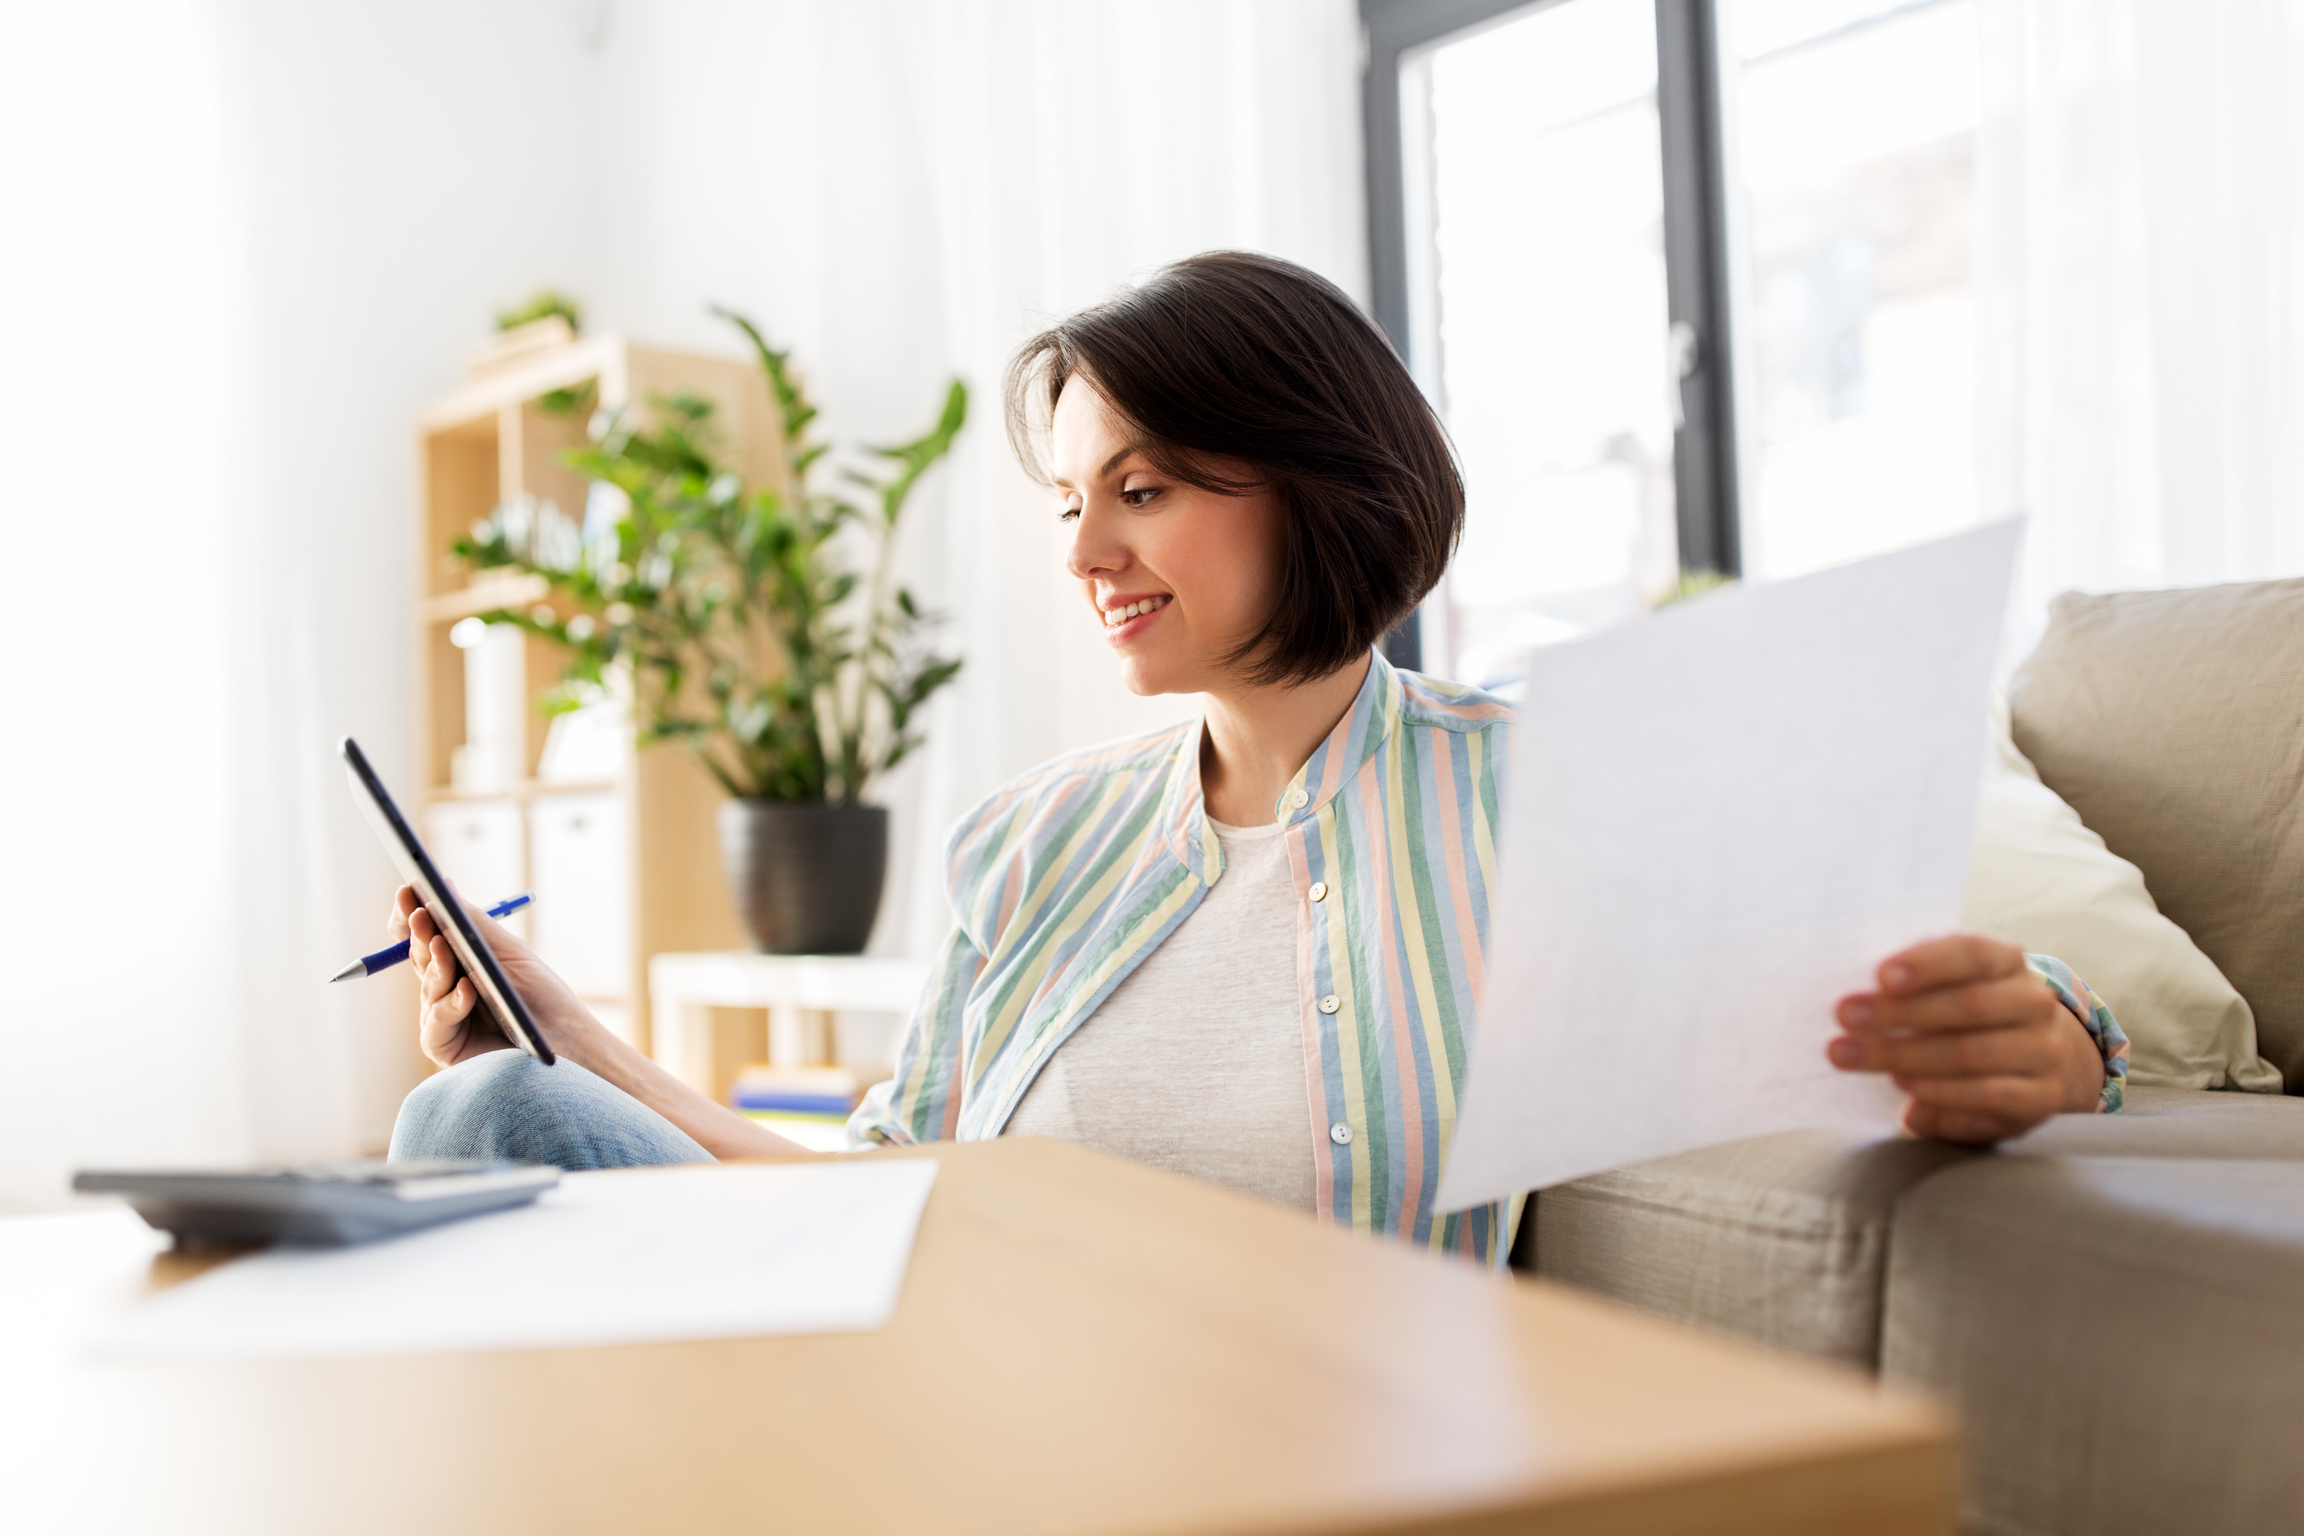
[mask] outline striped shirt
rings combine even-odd
[[[1395,669],[1376,654],[1354,703],[1275,803],[1298,895],[1297,972],[1317,1210],[1338,1223],[1503,1266],[1523,1200],[1443,1215],[1432,1207],[1462,1088],[1484,972],[1511,707],[1492,694]],[[1223,852],[1202,807],[1198,721],[1059,758],[1010,782],[961,819],[947,842],[947,875],[958,926],[942,950],[901,1044],[894,1076],[867,1095],[849,1123],[851,1141],[888,1144],[997,1137],[1041,1067],[1135,967],[1187,918],[1223,871]],[[2058,965],[2049,981],[2101,1041],[2111,1019]]]

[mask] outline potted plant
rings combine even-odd
[[[748,487],[726,460],[710,403],[688,394],[594,415],[588,446],[565,457],[594,484],[582,524],[534,503],[498,508],[455,547],[471,567],[513,569],[543,578],[553,601],[481,615],[557,641],[571,656],[564,679],[547,697],[547,709],[575,709],[625,684],[640,744],[679,740],[731,796],[720,812],[723,858],[740,914],[761,950],[782,953],[857,953],[869,937],[886,872],[886,811],[861,800],[872,781],[920,746],[920,709],[961,667],[926,644],[932,621],[894,576],[895,542],[904,508],[921,475],[948,452],[966,417],[967,390],[955,379],[934,427],[911,443],[863,450],[865,465],[842,471],[843,492],[818,488],[827,448],[809,434],[816,413],[788,362],[744,316],[714,310],[741,330],[757,356],[777,411],[791,472],[790,487]]]

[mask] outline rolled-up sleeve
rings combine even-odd
[[[2122,1109],[2131,1045],[2110,1009],[2064,962],[2045,954],[2027,954],[2026,959],[2033,970],[2048,982],[2062,1004],[2073,1013],[2092,1038],[2104,1062],[2105,1080],[2098,1107],[2101,1113],[2117,1113]]]
[[[902,1037],[893,1077],[869,1090],[846,1124],[850,1146],[903,1145],[950,1139],[956,1127],[964,1069],[964,1022],[967,1003],[986,960],[964,929],[956,928],[941,950]]]

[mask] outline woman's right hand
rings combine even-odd
[[[503,1034],[430,914],[412,888],[404,885],[396,892],[388,929],[392,938],[410,940],[410,961],[419,982],[419,1044],[426,1057],[444,1068],[484,1052],[515,1047]],[[555,1053],[581,1060],[588,1054],[591,1032],[603,1029],[566,984],[523,943],[494,920],[467,906],[466,912],[478,926],[504,972]]]

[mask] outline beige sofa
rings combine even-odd
[[[2104,1536],[2304,1531],[2304,1098],[2304,972],[2304,581],[2059,599],[2049,632],[2009,690],[2015,744],[2110,851],[2136,865],[2157,905],[2223,973],[2253,1016],[2253,1049],[2284,1078],[2286,1094],[2153,1085],[2217,1077],[2170,1068],[2155,998],[2106,996],[2140,1046],[2125,1113],[2066,1117],[1991,1152],[1802,1132],[1681,1156],[1542,1192],[1514,1259],[1526,1268],[1721,1332],[1857,1366],[1941,1396],[1962,1422],[1966,1521],[1973,1532]],[[2268,1085],[2272,1073],[2251,1059],[2247,1080]]]

